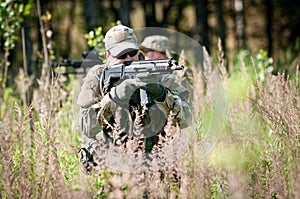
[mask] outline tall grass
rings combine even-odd
[[[89,175],[85,174],[79,162],[78,150],[80,146],[79,138],[80,132],[72,111],[72,98],[73,86],[76,81],[64,82],[62,77],[52,79],[51,86],[47,87],[42,86],[34,91],[33,102],[29,106],[24,100],[24,93],[15,93],[7,87],[1,109],[0,124],[0,153],[0,192],[1,198],[141,198],[145,197],[156,198],[300,198],[300,192],[298,188],[300,184],[299,151],[300,114],[299,71],[295,71],[295,75],[292,79],[283,74],[272,75],[267,73],[264,80],[257,78],[252,71],[256,63],[247,66],[242,59],[238,63],[240,67],[234,66],[235,70],[227,74],[224,68],[224,61],[221,53],[219,62],[215,67],[208,61],[205,72],[196,67],[192,68],[192,72],[188,77],[192,84],[194,92],[193,108],[200,111],[196,136],[184,157],[178,161],[175,177],[173,168],[166,168],[162,173],[156,172],[139,174],[121,173],[109,170],[100,173],[94,172]],[[226,116],[221,133],[215,146],[209,154],[204,157],[199,155],[211,118],[210,109],[212,102],[209,90],[215,82],[208,80],[215,70],[221,71],[221,78],[226,96]],[[27,88],[18,88],[22,91]]]

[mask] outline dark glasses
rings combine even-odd
[[[127,58],[128,54],[130,57],[134,57],[138,52],[138,50],[135,50],[128,52],[124,54],[120,55],[114,58],[120,59],[124,59]]]

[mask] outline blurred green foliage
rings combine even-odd
[[[273,58],[269,57],[267,51],[260,49],[258,53],[255,57],[255,64],[258,76],[258,81],[263,82],[265,79],[267,75],[267,74],[272,73],[274,69],[273,64]]]
[[[4,2],[0,3],[0,32],[4,39],[4,45],[3,47],[5,51],[13,49],[18,38],[18,32],[21,27],[21,25],[24,20],[25,16],[29,15],[33,1],[31,0],[26,3],[21,2],[13,0],[5,0]]]
[[[98,52],[99,58],[103,60],[105,63],[105,43],[104,38],[105,36],[103,31],[103,27],[101,26],[95,28],[88,33],[87,32],[84,36],[86,40],[87,38],[87,45],[88,45],[90,49],[95,50]],[[114,23],[111,23],[110,27],[112,27],[116,25],[120,25],[121,23],[122,22],[118,21]]]

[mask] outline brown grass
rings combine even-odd
[[[176,159],[175,164],[154,172],[133,173],[119,172],[108,169],[86,175],[79,165],[77,150],[80,146],[76,137],[80,135],[78,129],[74,128],[68,110],[69,96],[60,94],[66,91],[60,78],[54,78],[49,88],[36,90],[32,104],[28,106],[21,100],[9,95],[1,109],[6,111],[1,116],[0,153],[0,184],[1,198],[175,198],[300,198],[300,193],[298,188],[300,184],[299,143],[300,121],[299,74],[297,70],[296,80],[290,80],[285,74],[269,75],[262,84],[252,83],[251,76],[243,62],[241,72],[236,74],[226,73],[222,53],[220,53],[218,65],[214,66],[209,58],[208,54],[204,54],[205,60],[204,72],[198,67],[191,67],[192,73],[188,73],[188,78],[193,87],[193,94],[192,107],[198,115],[196,136],[183,157]],[[210,88],[214,88],[216,73],[223,82],[228,99],[226,106],[226,119],[216,145],[210,153],[203,158],[200,154],[206,135],[208,114],[213,101]],[[240,80],[249,81],[244,88],[235,95],[237,89],[232,85],[241,84]],[[71,162],[75,162],[74,167],[70,167]],[[166,140],[171,139],[167,135]],[[241,79],[235,80],[236,76]]]

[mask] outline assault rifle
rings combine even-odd
[[[121,64],[108,68],[104,68],[103,72],[102,73],[102,81],[106,82],[109,78],[120,79],[126,79],[140,77],[146,77],[149,75],[159,75],[172,74],[174,70],[181,70],[185,67],[183,66],[179,66],[177,62],[173,59],[161,59],[157,60],[150,60],[134,61],[130,61],[124,62]]]
[[[94,66],[94,65],[103,64],[102,60],[99,59],[99,52],[94,50],[95,51],[91,51],[83,52],[82,54],[82,58],[83,56],[84,60],[76,61],[65,59],[64,59],[62,63],[54,63],[52,64],[52,68],[55,70],[53,71],[62,75],[77,74],[83,74],[83,75],[87,73],[87,69],[88,69]]]
[[[103,68],[102,75],[100,81],[100,90],[103,91],[103,87],[107,82],[112,81],[117,82],[117,84],[126,79],[133,79],[139,77],[146,77],[150,75],[162,76],[168,74],[172,74],[174,70],[182,70],[185,66],[181,66],[173,59],[161,59],[159,60],[154,60],[132,61],[128,61],[118,65],[108,68]],[[148,108],[153,102],[151,98],[144,89],[140,89],[141,106],[142,106],[144,110],[148,110]]]

